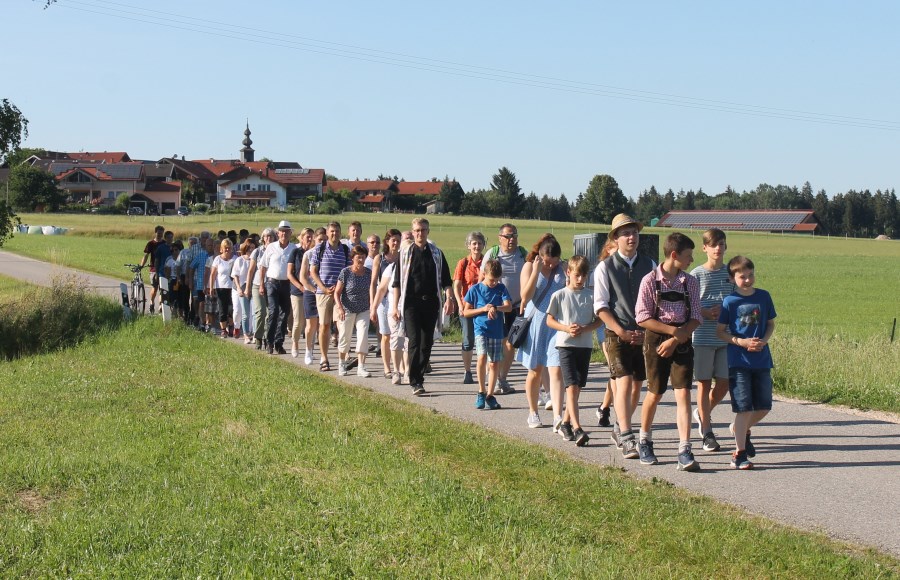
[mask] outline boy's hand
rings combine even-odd
[[[745,339],[745,348],[750,352],[761,352],[767,344],[764,340],[755,337],[753,338]]]
[[[678,344],[678,340],[671,338],[661,342],[657,349],[657,354],[664,358],[668,358],[673,355]]]
[[[687,342],[691,337],[691,333],[687,331],[686,325],[681,327],[676,327],[675,331],[673,334],[673,336],[679,344]]]
[[[581,325],[574,323],[569,325],[568,332],[572,338],[579,336],[583,330]]]

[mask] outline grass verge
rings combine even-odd
[[[5,453],[0,469],[0,573],[4,576],[269,576],[614,577],[891,577],[900,571],[896,559],[784,527],[654,481],[639,481],[616,470],[580,464],[554,452],[462,424],[413,405],[339,383],[179,327],[146,317],[74,349],[0,365],[0,441]]]

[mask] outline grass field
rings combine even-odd
[[[147,318],[66,351],[0,364],[0,447],[0,575],[7,577],[198,577],[202,576],[309,577],[537,577],[666,578],[679,577],[892,578],[900,572],[897,560],[778,525],[655,481],[639,481],[615,469],[580,464],[554,452],[463,424],[407,403],[347,385],[179,327]]]
[[[900,315],[897,292],[900,287],[900,242],[800,236],[729,233],[729,255],[745,254],[756,262],[758,286],[772,292],[778,314],[778,328],[772,344],[776,361],[775,380],[779,392],[804,399],[900,412],[900,330],[893,344],[889,342],[894,319]],[[3,248],[40,259],[128,280],[131,275],[121,264],[138,260],[155,223],[162,223],[181,237],[207,230],[247,228],[256,231],[288,218],[296,229],[325,222],[324,216],[277,214],[170,217],[165,218],[55,214],[23,214],[24,223],[48,224],[73,228],[69,236],[16,235]],[[490,243],[496,243],[496,230],[505,220],[493,218],[433,216],[431,237],[444,250],[451,265],[464,256],[465,235],[474,228],[484,232]],[[519,220],[520,243],[530,245],[545,231],[553,231],[561,241],[564,256],[570,255],[572,234],[607,231],[609,226]],[[405,228],[413,216],[392,214],[348,214],[337,218],[345,225],[355,219],[361,221],[365,232],[383,233],[389,227]],[[690,232],[697,243],[695,266],[703,262],[699,233]],[[648,228],[644,231],[666,236],[669,230]]]

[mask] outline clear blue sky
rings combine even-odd
[[[649,186],[720,193],[728,184],[740,191],[763,183],[801,186],[807,180],[830,195],[850,189],[900,188],[898,93],[900,3],[824,1],[702,2],[420,2],[171,0],[63,0],[46,10],[32,0],[3,0],[2,98],[11,99],[30,120],[29,146],[60,150],[125,150],[135,158],[154,159],[175,154],[193,158],[236,158],[248,116],[258,157],[296,161],[351,180],[393,173],[412,181],[455,176],[466,190],[488,186],[493,173],[505,165],[516,174],[524,191],[576,198],[595,174],[610,173],[630,198]]]

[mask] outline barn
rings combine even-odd
[[[819,224],[812,210],[673,210],[664,215],[655,226],[679,229],[696,229],[703,230],[714,228],[725,230],[756,231],[776,233],[794,233],[815,234]]]

